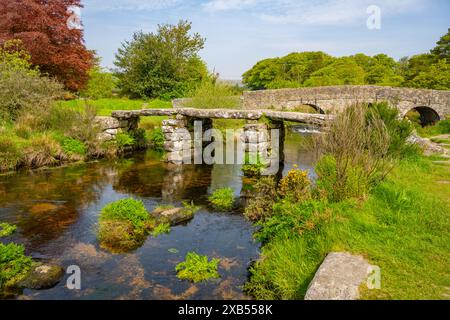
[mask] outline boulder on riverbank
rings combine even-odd
[[[309,286],[304,300],[358,300],[360,297],[359,288],[362,284],[366,283],[370,274],[378,267],[370,265],[362,256],[355,256],[345,252],[334,252],[328,254],[324,261],[318,270]]]

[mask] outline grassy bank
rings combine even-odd
[[[327,254],[332,251],[346,251],[364,256],[372,263],[380,266],[382,274],[382,286],[380,290],[362,289],[364,299],[448,299],[450,251],[450,167],[435,165],[427,158],[416,158],[402,161],[399,165],[389,176],[387,180],[376,187],[366,201],[348,200],[339,203],[331,204],[321,201],[293,205],[288,202],[281,202],[275,205],[275,216],[271,219],[279,219],[284,215],[299,214],[298,225],[294,228],[289,224],[274,223],[270,220],[265,223],[262,230],[267,236],[261,258],[252,270],[251,280],[246,286],[248,292],[260,299],[302,299],[317,269]],[[277,226],[276,235],[270,237],[270,227]]]

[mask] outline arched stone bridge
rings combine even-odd
[[[395,106],[400,110],[400,115],[405,116],[410,110],[415,110],[420,113],[422,122],[424,124],[435,122],[450,115],[450,91],[432,90],[376,86],[330,86],[328,87],[319,87],[292,89],[266,90],[244,92],[243,99],[243,103],[244,109],[260,109],[273,108],[276,110],[294,110],[301,105],[309,105],[316,109],[319,113],[334,113],[342,111],[345,108],[356,103],[373,103],[382,101],[386,101]]]

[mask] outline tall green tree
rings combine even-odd
[[[198,54],[204,46],[205,40],[197,33],[191,34],[191,23],[187,21],[181,21],[176,25],[159,25],[156,33],[148,33],[138,32],[133,35],[133,39],[124,43],[116,55],[115,65],[119,68],[116,74],[119,80],[119,88],[125,93],[134,97],[149,98],[161,97],[166,98],[180,97],[189,94],[204,78],[208,77],[207,67]]]
[[[439,59],[445,59],[450,62],[450,29],[449,27],[447,34],[441,37],[439,41],[438,40],[437,45],[433,50],[432,48],[431,53],[437,57]]]

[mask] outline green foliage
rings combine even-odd
[[[170,233],[171,229],[171,227],[169,223],[160,223],[154,228],[151,234],[155,238],[162,234],[166,234]]]
[[[25,255],[25,250],[23,246],[12,243],[6,245],[0,242],[0,292],[8,287],[12,287],[23,279],[32,266],[32,259]]]
[[[367,120],[369,123],[380,120],[383,122],[389,135],[389,144],[388,154],[397,158],[401,158],[402,156],[410,154],[412,152],[418,152],[414,145],[409,144],[407,141],[413,132],[414,128],[409,121],[400,118],[399,109],[392,107],[387,103],[383,102],[381,103],[376,103],[370,106],[367,113]]]
[[[20,143],[17,138],[10,134],[0,133],[0,171],[14,170],[20,165],[23,157],[23,152]]]
[[[449,28],[447,33],[443,36],[441,38],[437,43],[437,45],[432,51],[431,49],[431,53],[440,59],[445,59],[450,62],[450,28]]]
[[[212,206],[216,209],[220,211],[228,211],[232,209],[234,204],[234,192],[232,188],[224,188],[222,189],[217,189],[208,199]]]
[[[200,209],[200,207],[195,205],[193,201],[184,201],[182,202],[183,206],[183,211],[185,215],[192,216]]]
[[[31,67],[29,55],[22,50],[16,51],[12,50],[19,45],[15,42],[7,42],[0,47],[0,119],[14,120],[23,112],[33,113],[37,114],[46,110],[55,100],[63,95],[62,85],[49,78],[41,76],[38,70]]]
[[[61,142],[61,146],[64,153],[70,156],[76,155],[81,156],[85,156],[87,151],[85,146],[83,142],[79,140],[68,137],[64,137]]]
[[[116,136],[116,142],[119,149],[119,150],[123,150],[128,147],[131,147],[135,145],[135,140],[129,133],[125,132],[119,132]]]
[[[16,231],[17,227],[14,225],[13,225],[6,223],[0,223],[0,238],[5,237],[6,237],[12,234]]]
[[[335,60],[332,64],[313,73],[309,79],[304,82],[305,86],[320,86],[343,85],[361,85],[365,83],[365,73],[363,68],[359,66],[356,62],[349,58],[344,57]]]
[[[139,247],[145,240],[148,233],[155,225],[154,219],[147,211],[143,203],[140,201],[132,199],[124,199],[109,204],[102,209],[99,220],[98,238],[102,246],[114,252],[125,252]]]
[[[450,89],[449,78],[449,66],[450,62],[449,45],[450,36],[448,32],[438,42],[436,47],[428,54],[417,55],[410,58],[406,57],[401,59],[397,62],[385,54],[379,54],[372,57],[360,53],[351,56],[336,58],[321,52],[310,52],[292,53],[284,57],[279,58],[267,59],[260,61],[243,75],[243,81],[251,90],[293,88],[315,86],[344,85],[371,85],[411,87],[446,90]]]
[[[259,178],[255,185],[253,187],[252,197],[249,201],[245,209],[244,216],[248,219],[252,221],[263,221],[271,216],[273,212],[273,206],[277,200],[277,186],[276,182],[273,177],[264,176],[264,177]]]
[[[147,98],[161,97],[167,99],[184,96],[193,90],[195,86],[208,76],[205,64],[198,56],[198,52],[203,48],[205,40],[197,33],[191,35],[191,22],[181,21],[176,25],[159,25],[156,33],[145,34],[141,32],[135,33],[132,40],[124,43],[116,55],[115,65],[119,68],[117,75],[119,82],[119,87],[125,94],[129,94],[134,97]]]
[[[266,166],[263,162],[259,153],[258,154],[252,153],[246,153],[245,156],[244,163],[241,169],[245,176],[250,177],[260,177],[263,172],[266,168]]]
[[[109,72],[105,72],[100,66],[95,66],[88,72],[89,80],[83,93],[83,95],[92,99],[98,99],[111,98],[117,86],[117,80],[113,74]]]
[[[206,108],[214,108],[237,109],[241,107],[240,98],[240,92],[236,88],[229,85],[225,83],[221,83],[207,79],[202,82],[195,91],[191,99],[186,102],[186,107],[199,108],[201,109]]]
[[[383,284],[380,290],[362,290],[363,299],[444,299],[448,282],[447,272],[449,243],[449,213],[448,196],[450,186],[436,182],[449,179],[448,168],[440,168],[424,158],[420,158],[413,161],[403,161],[390,175],[388,179],[377,186],[365,202],[352,202],[328,203],[322,199],[293,204],[285,200],[274,205],[274,216],[261,225],[257,238],[264,242],[260,260],[250,269],[251,277],[245,288],[247,293],[258,299],[302,299],[316,271],[328,253],[334,251],[346,251],[355,254],[363,254],[372,264],[380,266],[383,271]]]
[[[177,277],[180,279],[185,279],[196,283],[211,279],[217,278],[221,277],[218,271],[218,265],[221,260],[213,258],[210,262],[207,256],[200,255],[194,252],[189,252],[186,256],[185,261],[178,264],[175,269],[177,273]]]
[[[417,131],[420,136],[428,137],[446,134],[450,134],[450,120],[441,120],[436,124],[432,126],[423,127],[419,125],[415,126]]]
[[[160,127],[151,131],[149,134],[148,140],[149,140],[151,148],[157,151],[162,152],[164,151],[164,144],[165,140],[163,131],[161,127]]]

